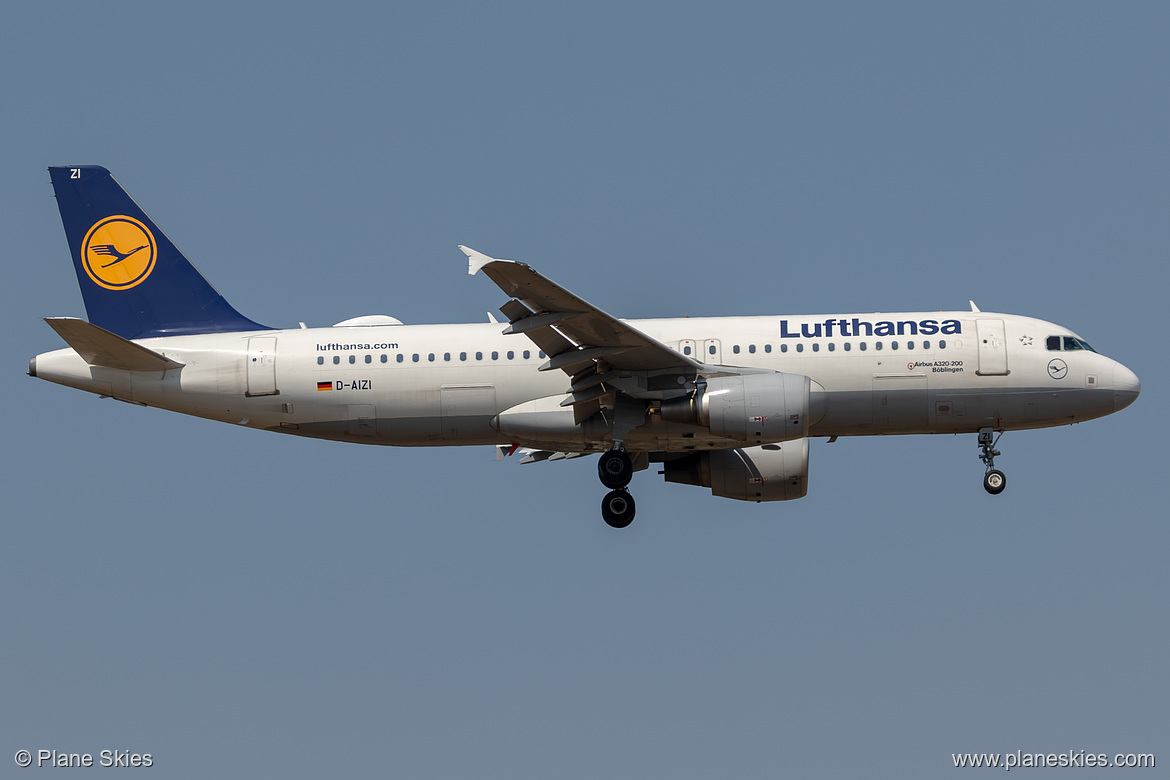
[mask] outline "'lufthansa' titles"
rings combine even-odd
[[[953,335],[962,333],[961,322],[952,318],[940,321],[933,319],[890,321],[870,321],[855,317],[850,319],[840,318],[830,318],[821,322],[792,324],[785,318],[780,321],[780,338],[862,337],[879,337],[900,335]]]

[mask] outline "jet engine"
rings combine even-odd
[[[715,496],[755,502],[791,500],[803,497],[807,492],[809,445],[807,437],[781,443],[731,450],[716,450],[695,453],[664,463],[665,481],[711,488]]]
[[[694,393],[686,397],[664,401],[661,406],[662,418],[667,421],[698,425],[708,428],[715,435],[749,443],[785,441],[807,437],[809,424],[824,415],[823,390],[818,384],[813,393],[813,382],[805,375],[774,372],[710,378]]]

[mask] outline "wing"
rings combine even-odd
[[[622,388],[623,380],[638,377],[636,389],[653,392],[655,384],[677,391],[683,383],[693,381],[706,367],[587,302],[538,273],[525,263],[495,259],[464,246],[459,246],[469,260],[469,275],[481,270],[512,299],[499,309],[510,321],[505,333],[525,335],[550,357],[540,370],[562,370],[574,379],[563,405],[573,405],[578,423],[597,411],[607,396]],[[664,379],[656,383],[651,377]]]
[[[509,319],[508,333],[524,333],[551,357],[541,370],[562,369],[571,375],[602,359],[610,369],[644,372],[673,371],[695,375],[703,368],[701,364],[588,303],[540,274],[524,263],[491,258],[467,247],[459,246],[469,259],[469,273],[473,275],[481,270],[507,294],[514,299],[500,309]]]

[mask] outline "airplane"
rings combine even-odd
[[[1066,425],[1111,414],[1132,404],[1141,391],[1138,376],[1063,326],[1026,316],[981,311],[972,301],[969,311],[621,320],[603,311],[520,262],[493,258],[461,245],[471,275],[483,272],[509,299],[500,308],[506,323],[409,325],[385,314],[355,317],[325,328],[274,329],[245,318],[220,295],[104,168],[99,166],[54,166],[50,176],[89,320],[54,316],[45,320],[69,346],[31,358],[28,375],[118,400],[269,431],[364,444],[411,446],[493,445],[499,460],[519,452],[524,464],[597,454],[604,521],[615,529],[629,526],[637,509],[628,488],[634,473],[660,463],[665,481],[709,488],[714,496],[757,502],[799,499],[808,493],[809,438],[901,434],[976,434],[987,493],[1002,493],[1007,477],[994,465],[1003,432]]]

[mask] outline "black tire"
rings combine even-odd
[[[984,478],[984,486],[986,491],[990,494],[997,495],[1005,490],[1006,484],[1006,477],[1004,473],[996,469],[992,469],[987,472]]]
[[[610,450],[601,455],[598,462],[598,471],[599,479],[605,487],[612,489],[618,489],[626,487],[631,481],[633,474],[633,469],[631,460],[625,452],[620,450]]]
[[[607,494],[602,501],[602,516],[606,523],[613,528],[624,528],[630,525],[635,515],[636,507],[633,497],[625,489],[616,489]]]

